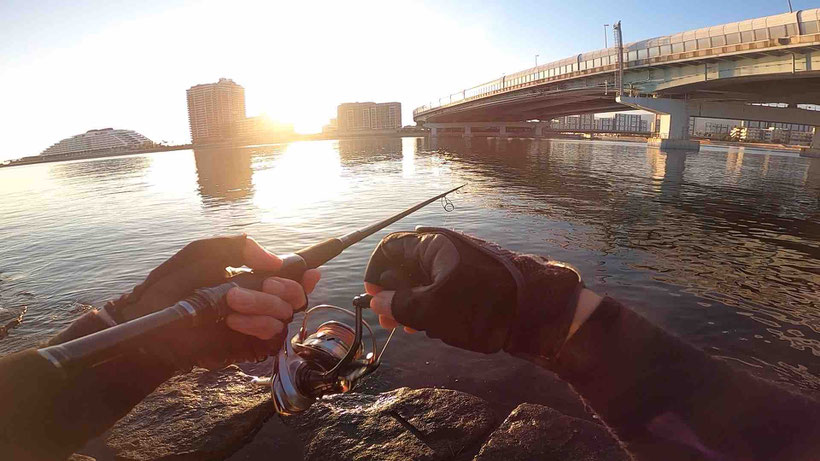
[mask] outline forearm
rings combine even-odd
[[[688,446],[706,457],[723,455],[733,459],[807,459],[816,453],[812,446],[817,440],[820,411],[817,403],[741,372],[730,369],[728,365],[709,356],[663,331],[632,311],[608,297],[602,302],[564,346],[553,368],[580,393],[625,442],[643,437],[648,434]]]
[[[66,377],[49,362],[32,349],[0,358],[0,394],[9,400],[0,417],[0,451],[14,459],[62,459],[83,446],[90,439],[103,433],[160,384],[170,377],[174,372],[141,352],[134,351],[74,376]],[[99,330],[107,326],[92,315],[88,314],[49,343],[55,344]]]

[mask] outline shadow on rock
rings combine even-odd
[[[446,389],[418,389],[400,388],[380,395],[350,394],[337,395],[319,401],[304,413],[286,419],[286,424],[296,427],[307,439],[304,454],[304,460],[379,460],[383,459],[436,460],[454,459],[462,452],[478,445],[495,426],[497,419],[487,402],[469,394]]]
[[[267,389],[254,386],[250,383],[251,377],[245,374],[236,365],[217,371],[197,370],[191,373],[174,377],[158,388],[115,425],[105,443],[118,459],[143,461],[152,460],[217,460],[224,459],[248,441],[273,413],[274,409]]]

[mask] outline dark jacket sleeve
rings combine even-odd
[[[88,440],[103,433],[153,390],[173,374],[172,370],[159,364],[141,352],[132,352],[71,377],[66,377],[33,348],[0,358],[0,394],[5,402],[0,409],[0,458],[18,460],[55,460],[64,459],[85,445]],[[100,330],[106,326],[92,311],[48,343],[56,344]]]
[[[737,370],[665,332],[631,310],[607,297],[582,327],[565,345],[552,369],[571,384],[629,447],[630,442],[655,438],[663,439],[707,459],[780,460],[817,460],[820,455],[820,403],[796,394]]]

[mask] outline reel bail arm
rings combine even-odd
[[[352,299],[355,313],[337,306],[327,305],[316,306],[306,311],[300,330],[285,346],[276,358],[270,380],[272,399],[278,413],[284,415],[299,413],[309,408],[316,399],[328,394],[348,392],[354,388],[360,379],[376,370],[379,366],[385,350],[395,330],[393,330],[381,350],[379,352],[372,329],[363,318],[362,311],[370,306],[371,295],[363,294]],[[338,321],[328,321],[323,323],[311,334],[307,334],[307,321],[310,314],[318,309],[328,309],[342,312],[355,318],[354,328]],[[371,349],[363,358],[362,336],[366,327],[372,339]],[[336,364],[328,366],[334,359]]]

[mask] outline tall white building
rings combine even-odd
[[[40,154],[45,156],[52,155],[78,153],[114,149],[126,149],[138,147],[148,143],[153,143],[150,139],[135,131],[109,128],[104,129],[90,130],[85,133],[79,134],[62,140],[46,149]]]
[[[244,88],[230,79],[220,78],[218,82],[193,86],[187,90],[187,98],[191,139],[194,144],[198,144],[221,141],[235,137],[238,124],[246,119]]]

